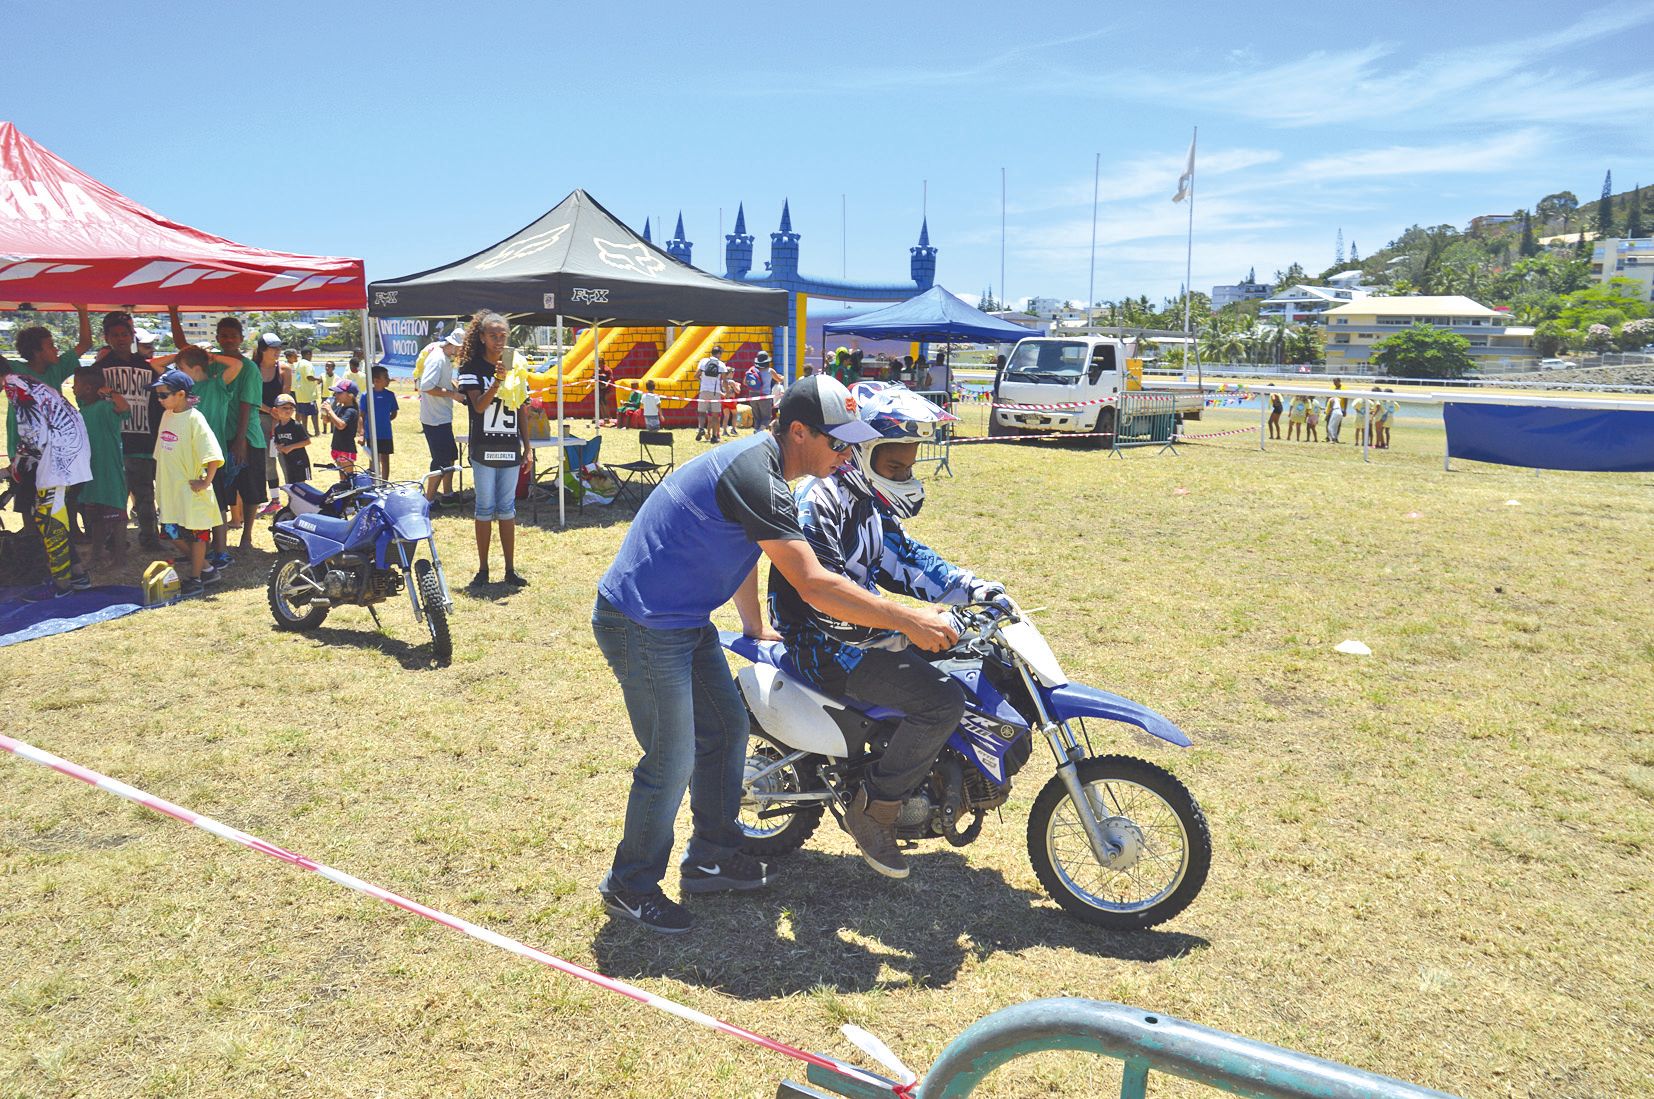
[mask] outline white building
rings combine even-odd
[[[1466,337],[1471,357],[1479,365],[1514,365],[1532,362],[1538,356],[1533,347],[1534,327],[1510,325],[1511,315],[1490,308],[1463,296],[1418,296],[1368,297],[1327,309],[1323,315],[1327,372],[1368,372],[1376,343],[1415,324],[1425,324]]]
[[[1293,324],[1319,324],[1325,311],[1368,296],[1368,291],[1351,286],[1317,286],[1297,284],[1264,299],[1259,310],[1259,319],[1270,318]]]
[[[1639,284],[1638,298],[1645,301],[1654,301],[1654,238],[1607,238],[1594,243],[1590,270],[1603,284],[1616,277],[1631,279]]]
[[[1233,303],[1267,298],[1271,292],[1268,285],[1256,282],[1253,276],[1250,272],[1248,278],[1237,284],[1215,285],[1211,288],[1211,307],[1214,311]]]

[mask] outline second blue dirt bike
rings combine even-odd
[[[332,494],[331,504],[349,515],[329,515],[320,511],[277,521],[273,528],[278,553],[267,583],[268,600],[277,628],[300,631],[317,629],[335,605],[367,606],[378,622],[373,606],[406,589],[415,617],[429,628],[436,662],[447,665],[453,653],[449,617],[453,607],[435,542],[429,507],[422,482],[387,482],[359,473],[349,488]],[[427,475],[426,482],[449,471],[438,470]]]

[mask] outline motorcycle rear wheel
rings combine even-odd
[[[290,506],[285,505],[272,516],[270,529],[273,535],[277,525],[281,523],[290,521],[297,517]]]
[[[747,780],[743,781],[741,809],[736,822],[744,837],[741,848],[751,854],[759,857],[785,854],[800,848],[819,826],[825,807],[825,802],[795,803],[785,815],[760,819],[759,813],[767,807],[762,793],[798,793],[820,788],[819,778],[802,773],[796,766],[790,765],[764,777],[755,791]],[[758,729],[755,721],[747,752],[746,771],[750,775],[774,763],[791,753]]]
[[[1114,866],[1100,864],[1090,848],[1077,808],[1060,776],[1053,776],[1039,794],[1029,819],[1027,838],[1033,870],[1050,896],[1077,919],[1112,930],[1133,931],[1155,926],[1177,915],[1191,903],[1204,884],[1212,857],[1211,835],[1204,814],[1185,786],[1166,770],[1143,760],[1125,756],[1105,756],[1082,761],[1078,766],[1080,783],[1095,795],[1108,815],[1103,830],[1123,849]]]
[[[422,558],[414,562],[414,571],[421,604],[432,640],[433,654],[437,663],[446,667],[452,659],[452,640],[446,607],[439,578],[431,561]]]
[[[298,601],[293,597],[311,592],[311,587],[300,582],[301,575],[311,569],[302,553],[290,550],[279,553],[270,571],[267,584],[267,598],[277,628],[292,631],[308,631],[319,627],[331,608],[326,605],[314,606],[308,600]]]

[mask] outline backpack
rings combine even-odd
[[[701,373],[706,377],[719,377],[722,371],[721,366],[716,360],[708,359],[703,365]]]

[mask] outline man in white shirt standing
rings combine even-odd
[[[463,343],[464,329],[458,325],[442,340],[433,342],[425,347],[416,361],[416,385],[419,395],[421,427],[430,453],[430,470],[447,470],[458,463],[458,449],[453,429],[454,403],[464,401],[464,396],[456,387],[450,353],[457,353]],[[440,480],[440,492],[444,500],[452,495],[452,472],[444,472]],[[434,502],[438,499],[439,484],[434,479],[425,485],[426,497]]]
[[[722,346],[714,345],[710,350],[709,356],[701,361],[697,369],[699,384],[697,404],[697,441],[710,437],[714,441],[718,441],[722,413],[723,379],[728,370],[721,358],[723,351]]]

